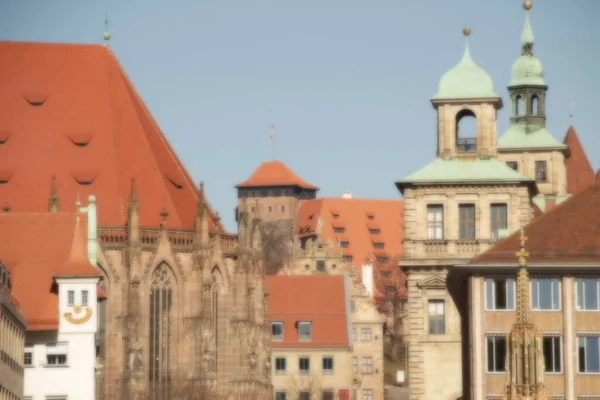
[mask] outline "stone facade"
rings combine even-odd
[[[144,204],[138,199],[134,187],[129,206],[129,225],[125,227],[99,227],[98,263],[104,274],[104,290],[108,296],[99,330],[103,333],[99,343],[98,376],[98,399],[122,398],[127,399],[163,399],[176,394],[230,399],[245,398],[268,399],[272,394],[269,372],[263,366],[271,359],[266,294],[264,288],[264,271],[257,232],[258,220],[249,221],[245,215],[241,224],[239,242],[234,235],[209,232],[209,215],[206,204],[200,201],[194,230],[173,230],[168,228],[168,213],[162,212],[163,223],[161,229],[139,227],[139,210]]]
[[[24,378],[24,361],[23,356],[24,352],[26,319],[20,311],[18,303],[11,294],[12,284],[12,274],[4,264],[0,261],[0,350],[1,354],[0,365],[0,400],[19,400],[23,399]]]

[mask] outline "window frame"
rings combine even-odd
[[[362,357],[362,366],[361,370],[363,375],[372,375],[373,373],[373,357],[371,356],[369,357]]]
[[[579,312],[600,312],[600,277],[595,276],[591,276],[587,277],[585,276],[581,276],[576,278],[576,289],[577,293],[576,304],[576,310]],[[585,281],[589,281],[594,280],[596,284],[596,309],[591,309],[586,308],[585,301],[586,297],[585,296],[586,287],[585,286]]]
[[[46,367],[68,367],[69,355],[68,343],[62,342],[55,343],[50,343],[46,344]],[[56,362],[51,362],[49,357],[56,357]],[[57,350],[55,348],[64,349],[64,352]],[[64,357],[64,361],[62,363],[60,356]],[[49,350],[53,348],[56,350]]]
[[[473,203],[462,203],[458,205],[459,211],[459,240],[471,241],[476,240],[477,234],[477,206]],[[472,219],[467,218],[470,216],[464,214],[470,214],[472,211]]]
[[[585,345],[583,346],[584,350],[583,358],[584,370],[587,366],[586,364],[587,359],[586,354],[587,356],[587,340],[591,339],[595,339],[598,343],[597,345],[599,354],[598,355],[599,361],[600,359],[600,335],[581,335],[576,338],[578,339],[577,346],[577,353],[578,363],[577,370],[579,374],[586,375],[600,375],[600,361],[598,364],[598,369],[595,371],[587,371],[589,370],[582,371],[581,347],[581,341],[584,340]]]
[[[503,229],[508,229],[509,211],[507,203],[490,203],[490,238],[493,240],[499,240],[499,231]],[[504,220],[497,218],[494,211],[495,209],[497,210],[504,209]]]
[[[496,312],[514,312],[516,309],[516,282],[515,278],[509,277],[487,277],[484,279],[485,291],[485,311]],[[506,300],[507,305],[505,309],[497,308],[496,299],[496,288],[500,280],[504,281],[505,286]],[[508,285],[510,281],[512,284],[512,299],[508,298],[509,294],[509,290]],[[491,290],[494,292],[490,294],[490,288],[487,282],[492,282]],[[493,307],[490,307],[490,300],[487,296],[491,295],[491,302],[493,303]],[[512,300],[512,308],[509,306]]]
[[[284,357],[277,356],[279,357],[275,357],[274,364],[275,370],[275,374],[278,375],[285,375],[287,372],[287,359],[284,355]],[[279,365],[280,361],[283,365],[283,369],[279,368]]]
[[[359,358],[357,357],[353,357],[353,374],[358,374],[360,369],[359,368]]]
[[[372,341],[373,339],[373,337],[372,328],[368,327],[362,327],[360,333],[360,340],[361,342],[366,341]]]
[[[439,203],[433,204],[426,204],[427,239],[427,240],[436,241],[443,241],[445,237],[445,220],[444,205]],[[438,237],[438,231],[439,229],[442,237]]]
[[[518,172],[519,162],[517,161],[506,161],[506,165],[513,170]]]
[[[562,279],[559,277],[532,277],[530,284],[531,303],[530,305],[532,312],[562,312]],[[554,286],[553,282],[556,281],[558,282],[558,287],[556,292],[556,296],[558,301],[558,308],[545,309],[539,308],[540,297],[539,282],[543,280],[550,280],[551,282],[550,286],[551,290],[550,296],[552,304],[554,304]],[[535,291],[534,290],[534,286],[538,286]],[[534,293],[537,293],[537,296],[534,296]],[[538,307],[535,306],[537,301]]]
[[[321,393],[322,400],[334,400],[335,398],[335,391],[331,389],[325,389],[323,390],[322,391],[322,395]]]
[[[275,394],[275,400],[287,400],[287,392],[283,391],[276,391]]]
[[[325,260],[319,259],[321,260],[316,260],[315,267],[317,272],[325,272],[327,269],[327,263]]]
[[[300,375],[309,375],[310,371],[310,367],[311,362],[310,357],[306,356],[300,356],[298,359],[298,370]],[[307,365],[306,368],[302,368],[303,362],[306,362]]]
[[[271,324],[271,340],[274,341],[283,341],[285,336],[285,332],[284,331],[285,325],[283,321],[272,321]],[[281,335],[276,337],[273,333],[273,330],[275,326],[280,326],[281,328]]]
[[[299,320],[297,329],[298,331],[298,335],[299,341],[306,342],[312,341],[313,326],[311,321],[300,321]],[[309,336],[308,338],[301,333],[302,329],[302,326],[308,326],[310,330]]]
[[[373,394],[373,389],[366,388],[368,389],[362,389],[362,392],[363,400],[372,400],[374,399]]]
[[[34,365],[34,347],[31,345],[26,345],[24,348],[24,356],[23,363],[24,367],[33,367]],[[27,355],[29,355],[29,364],[27,361]]]
[[[83,306],[87,307],[89,303],[89,291],[87,290],[82,290],[81,293],[81,306]]]
[[[544,353],[545,366],[544,371],[545,374],[559,375],[564,373],[564,361],[563,338],[560,334],[543,334],[542,345],[543,343],[543,350],[545,354],[545,352],[547,347],[545,342],[548,338],[552,340],[552,355],[551,359],[553,363],[553,365],[556,360],[556,356],[555,351],[556,343],[558,343],[558,360],[560,364],[560,367],[558,371],[551,371],[547,369],[547,365],[548,359]]]
[[[548,162],[545,160],[535,160],[534,164],[535,178],[535,182],[538,183],[547,183],[549,182],[548,175]],[[537,179],[542,175],[543,173],[543,178],[541,179]]]
[[[496,333],[496,334],[486,336],[486,372],[489,374],[506,374],[506,369],[507,345],[508,347],[507,339],[505,334]],[[495,366],[497,364],[495,359],[496,357],[496,347],[498,341],[504,341],[504,355],[501,357],[504,357],[504,361],[502,364],[501,370],[490,370],[490,340],[494,344],[492,345],[494,353],[493,355],[494,359],[493,365]]]
[[[446,308],[444,299],[428,299],[427,303],[428,307],[427,311],[428,311],[427,319],[428,323],[428,335],[434,335],[438,336],[441,335],[445,335],[447,331],[446,322]],[[436,311],[440,303],[442,306],[442,315],[438,314],[432,315],[431,311],[431,305],[436,305]],[[439,322],[441,320],[443,329],[439,329]],[[435,332],[432,332],[432,327],[436,326]]]
[[[70,308],[71,307],[75,306],[75,291],[73,290],[68,290],[67,293],[67,304]]]
[[[332,375],[334,374],[335,366],[334,357],[332,356],[323,356],[322,359],[322,373],[325,375]],[[326,368],[325,363],[326,365],[326,361],[331,363],[331,368]]]

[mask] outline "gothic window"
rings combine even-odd
[[[173,333],[174,307],[175,298],[174,294],[175,282],[169,267],[163,263],[158,266],[153,272],[150,293],[149,334],[149,380],[151,399],[156,400],[169,399],[169,384],[170,380],[169,371],[173,348]]]
[[[475,240],[475,204],[459,204],[459,240]]]
[[[456,140],[458,152],[463,153],[472,153],[477,151],[477,120],[474,113],[470,110],[466,109],[459,112],[456,117]]]
[[[493,373],[500,372],[505,372],[505,364],[507,348],[506,340],[506,336],[487,336],[487,372]]]
[[[517,95],[515,99],[515,108],[514,113],[515,111],[515,116],[521,116],[525,115],[525,102],[522,96],[521,95]]]
[[[545,161],[535,161],[535,174],[536,182],[540,183],[544,183],[548,181],[547,166],[547,162]]]
[[[486,288],[486,310],[490,311],[505,310],[515,310],[516,290],[515,280],[511,278],[505,279],[500,278],[496,279],[489,278],[485,280]]]
[[[542,113],[540,113],[539,104],[539,100],[538,96],[534,95],[531,99],[531,111],[532,115],[538,115]]]
[[[508,219],[507,210],[507,205],[501,203],[491,204],[491,236],[492,240],[499,240],[499,231],[503,229],[507,229],[507,217]]]
[[[443,240],[444,236],[443,205],[427,205],[427,221],[428,231],[427,238],[430,240]]]

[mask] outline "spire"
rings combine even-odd
[[[59,212],[60,210],[60,198],[58,194],[58,188],[57,181],[55,173],[52,177],[51,188],[51,195],[49,201],[49,211],[52,212]]]
[[[469,27],[463,29],[463,33],[465,37],[465,50],[462,58],[460,62],[460,64],[475,64],[475,63],[471,55],[469,41],[469,37],[471,34],[471,28],[467,28]]]
[[[107,47],[109,46],[109,43],[112,36],[108,29],[108,15],[106,15],[105,24],[105,31],[103,35],[103,38]]]
[[[533,5],[531,1],[526,1],[523,3],[523,7],[526,11],[525,23],[521,38],[522,46],[522,55],[533,55],[534,36],[530,21],[530,17],[529,12]]]
[[[527,270],[527,258],[529,257],[529,253],[525,250],[525,246],[527,239],[523,228],[520,229],[520,241],[521,247],[520,251],[515,254],[519,257],[519,263],[520,267],[517,279],[517,291],[516,295],[517,297],[516,301],[517,305],[517,323],[524,324],[530,324],[531,322],[530,309],[529,311],[530,305],[529,293],[530,287],[529,278]]]
[[[130,213],[135,212],[139,212],[139,200],[137,190],[136,178],[132,178],[131,181],[131,189],[129,203],[129,209]]]
[[[81,222],[81,218],[78,212],[76,219],[74,233],[71,250],[69,258],[69,263],[78,262],[90,263],[87,257],[86,243],[87,244],[86,236],[83,224]]]

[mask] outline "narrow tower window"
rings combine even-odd
[[[521,95],[517,95],[515,99],[515,115],[517,116],[521,116],[525,115],[525,103],[523,98]]]
[[[472,153],[477,151],[477,121],[474,113],[470,110],[461,110],[456,117],[456,136],[458,153]]]
[[[538,96],[534,95],[531,100],[531,111],[532,115],[539,115],[541,114],[539,108],[539,100]]]

